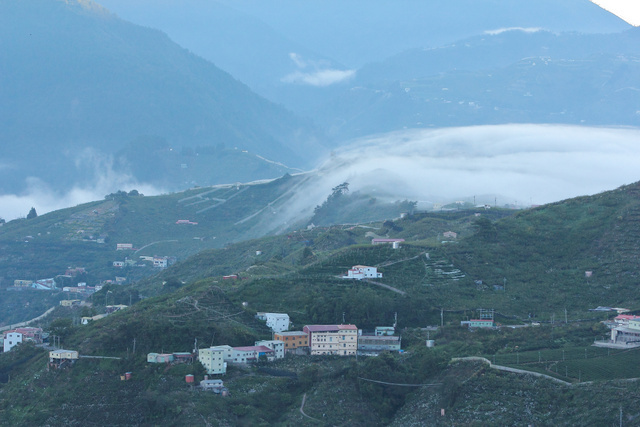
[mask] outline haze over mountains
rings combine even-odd
[[[245,150],[298,167],[312,165],[309,159],[321,153],[323,149],[311,125],[252,92],[243,84],[210,63],[180,47],[159,31],[137,26],[121,20],[93,2],[40,1],[23,2],[5,1],[0,3],[0,20],[2,95],[0,101],[3,168],[0,190],[4,193],[23,190],[25,176],[37,177],[57,189],[71,186],[81,180],[91,179],[95,164],[84,164],[87,157],[114,154],[142,137],[152,136],[167,140],[166,149],[203,146]]]
[[[640,45],[638,30],[588,1],[536,2],[509,1],[403,2],[323,2],[195,1],[131,2],[104,0],[108,11],[92,2],[39,1],[1,3],[0,127],[0,205],[20,208],[0,212],[7,219],[25,214],[33,204],[43,211],[96,198],[115,190],[137,188],[148,194],[205,185],[276,177],[321,164],[330,148],[376,164],[393,154],[370,146],[365,157],[360,146],[344,149],[352,138],[366,138],[387,147],[406,129],[408,140],[415,140],[412,128],[541,123],[605,126],[639,126],[638,102]],[[548,136],[560,151],[574,152],[580,132],[571,127],[542,127],[533,133]],[[532,143],[521,145],[515,128],[490,127],[479,133],[488,140],[508,138],[520,162],[525,163]],[[337,176],[374,188],[383,184],[374,175],[357,175],[370,167],[333,170],[336,182],[327,181],[323,189],[339,184]],[[613,182],[603,179],[596,192],[635,180],[624,166]],[[502,196],[535,202],[554,200],[514,189]],[[413,153],[405,152],[396,169],[414,171]],[[455,197],[470,197],[474,191],[456,183]],[[574,195],[594,191],[575,178]],[[417,200],[431,200],[432,193],[414,194]],[[387,138],[368,138],[372,134],[395,132]],[[611,138],[604,132],[596,132],[604,141]],[[600,143],[590,140],[588,152]]]

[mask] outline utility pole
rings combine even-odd
[[[133,341],[133,354],[135,354],[136,346],[136,338],[134,338]]]
[[[443,327],[443,308],[441,308],[441,327]]]
[[[567,324],[568,323],[567,312],[566,306],[564,310],[565,314],[565,324]]]
[[[343,312],[342,317],[342,324],[345,324],[345,312]]]

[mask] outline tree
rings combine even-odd
[[[27,220],[28,219],[36,218],[38,215],[34,207],[32,207],[29,212],[27,216]]]

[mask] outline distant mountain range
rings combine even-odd
[[[284,109],[260,97],[225,72],[174,43],[163,33],[123,21],[91,1],[0,1],[0,153],[3,163],[0,169],[0,192],[16,191],[23,187],[26,176],[36,176],[54,187],[68,185],[90,177],[95,171],[79,162],[79,154],[88,147],[99,153],[112,154],[137,138],[145,136],[162,137],[175,149],[187,146],[237,147],[268,159],[300,167],[313,165],[323,149],[319,136],[309,122],[299,119]],[[225,182],[238,180],[230,175]]]
[[[349,87],[317,108],[314,115],[323,126],[342,137],[353,137],[400,128],[458,126],[504,123],[569,123],[574,124],[640,126],[640,105],[636,100],[640,87],[640,28],[613,34],[581,34],[515,29],[470,38],[436,49],[413,49],[361,69]]]
[[[147,0],[133,3],[120,0],[103,0],[104,4],[131,20],[163,29],[182,43],[230,72],[260,93],[313,120],[331,136],[336,146],[346,139],[405,128],[456,126],[518,122],[627,125],[636,126],[639,118],[633,95],[637,73],[635,59],[638,55],[638,34],[630,25],[591,2],[582,0],[546,1],[527,1],[459,0],[448,2],[426,2],[411,0],[395,4],[382,1],[324,2],[318,4],[288,0],[278,2],[239,0],[202,3],[194,0],[188,2],[168,1],[161,4]],[[194,25],[185,25],[185,20],[187,16]],[[215,43],[227,39],[231,43]]]

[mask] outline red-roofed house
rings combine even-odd
[[[344,356],[351,355],[355,355],[357,351],[358,331],[356,325],[305,325],[303,331],[308,334],[308,341],[311,355],[340,355]]]
[[[632,315],[619,315],[614,318],[614,320],[617,326],[621,326],[628,327],[631,320],[635,320],[640,319],[640,316]]]
[[[271,348],[264,346],[248,346],[244,347],[232,347],[232,358],[231,362],[234,363],[243,364],[256,362],[261,356],[265,356],[267,360],[271,361],[275,359],[275,352]]]

